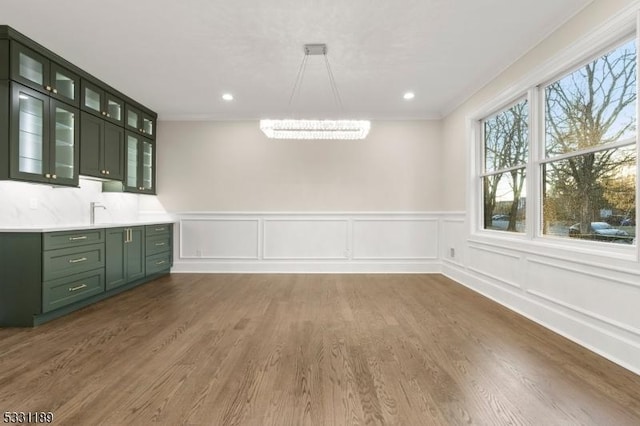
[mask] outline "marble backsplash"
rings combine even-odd
[[[107,209],[96,209],[96,223],[118,223],[133,222],[150,218],[169,219],[170,217],[163,208],[155,196],[121,193],[103,193],[101,182],[92,180],[80,179],[80,188],[52,187],[51,186],[10,181],[0,181],[0,227],[68,225],[88,225],[90,220],[90,202],[101,202]]]

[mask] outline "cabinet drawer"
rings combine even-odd
[[[169,234],[172,226],[171,224],[158,224],[156,225],[147,225],[145,228],[146,235],[147,237],[160,235]]]
[[[46,251],[43,254],[43,281],[46,281],[99,268],[103,268],[105,264],[104,253],[105,251],[104,244],[94,244],[94,245]]]
[[[96,270],[54,280],[43,283],[43,312],[47,312],[104,292],[104,270]]]
[[[169,235],[161,236],[149,237],[146,238],[146,255],[148,256],[166,252],[170,251],[171,247],[171,238]]]
[[[104,229],[91,229],[93,230],[79,231],[70,231],[46,233],[43,234],[43,250],[48,250],[60,248],[74,247],[104,242]]]
[[[171,253],[167,252],[152,256],[148,256],[146,259],[146,276],[161,272],[170,270],[171,264],[170,254]]]

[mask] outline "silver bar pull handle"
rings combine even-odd
[[[71,241],[84,240],[88,238],[87,236],[79,236],[77,237],[69,237],[69,241]]]
[[[163,261],[156,262],[156,265],[161,265],[167,262],[163,260]]]
[[[163,242],[159,243],[156,243],[155,246],[163,246],[166,244]]]
[[[85,257],[81,257],[83,258],[74,259],[70,259],[69,262],[70,263],[78,263],[83,262],[89,260]]]
[[[155,231],[160,232],[160,231],[164,231],[166,229],[163,227],[161,228],[155,228]]]
[[[88,286],[85,284],[83,284],[75,287],[71,287],[69,288],[69,292],[72,292],[80,290],[85,288]]]

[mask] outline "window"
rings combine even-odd
[[[636,198],[636,42],[632,40],[603,55],[572,73],[544,87],[544,141],[545,157],[542,163],[543,194],[543,234],[560,237],[569,237],[630,244],[635,236]]]
[[[484,144],[484,172],[483,176],[484,210],[483,224],[485,229],[501,230],[515,232],[524,232],[526,225],[526,166],[528,158],[529,145],[528,136],[528,100],[522,100],[514,105],[482,121],[482,128]]]
[[[634,37],[604,52],[588,63],[548,83],[528,90],[530,95],[479,121],[482,147],[481,153],[482,229],[580,241],[587,240],[631,245],[636,239],[637,103],[637,62],[636,41]],[[528,131],[531,123],[536,123],[536,132]],[[527,220],[527,209],[537,220]]]

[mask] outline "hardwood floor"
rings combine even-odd
[[[53,411],[55,425],[133,424],[250,425],[410,425],[505,424],[558,425],[640,425],[640,377],[531,322],[440,275],[238,275],[174,274],[34,329],[0,329],[0,411]]]

